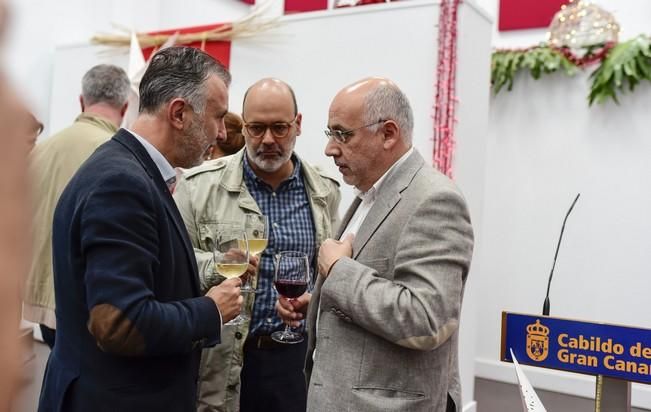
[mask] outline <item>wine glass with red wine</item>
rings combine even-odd
[[[276,255],[276,262],[274,281],[274,286],[280,295],[290,300],[296,299],[306,292],[309,274],[309,260],[306,253],[294,251],[285,251]],[[276,342],[288,344],[301,343],[304,339],[302,334],[291,331],[287,324],[284,331],[277,331],[271,334],[271,338]]]

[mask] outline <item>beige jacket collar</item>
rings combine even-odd
[[[228,163],[225,170],[224,177],[221,181],[221,185],[228,191],[233,192],[241,192],[246,190],[243,175],[243,168],[242,163],[246,150],[245,148],[233,155],[233,160]],[[325,199],[330,190],[324,183],[316,170],[295,153],[294,153],[301,161],[301,165],[303,173],[303,177],[310,190],[308,191],[312,198],[321,198]]]

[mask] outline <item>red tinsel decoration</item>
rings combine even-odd
[[[580,57],[575,55],[572,50],[566,47],[558,48],[553,49],[557,51],[565,56],[570,62],[579,67],[583,67],[590,64],[598,61],[602,61],[607,55],[610,50],[616,44],[613,42],[608,42],[601,47],[596,50],[598,51],[591,51]]]
[[[440,4],[438,39],[438,52],[436,90],[433,119],[434,129],[434,136],[433,163],[440,171],[452,178],[452,164],[455,141],[454,136],[454,131],[456,120],[455,115],[457,99],[456,92],[457,34],[457,18],[459,5],[462,0],[442,0]]]

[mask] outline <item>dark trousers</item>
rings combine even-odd
[[[44,341],[49,347],[51,349],[53,348],[55,341],[55,330],[48,327],[42,324],[39,324],[40,330]]]
[[[307,398],[305,377],[303,371],[307,345],[307,339],[297,344],[280,344],[270,341],[268,337],[250,337],[246,342],[244,348],[244,359],[241,377],[240,412],[305,412]]]

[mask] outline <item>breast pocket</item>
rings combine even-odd
[[[216,231],[216,227],[217,223],[215,220],[203,220],[199,222],[198,230],[199,229],[198,235],[199,239],[199,245],[202,250],[208,251],[212,251],[214,246],[214,235]]]

